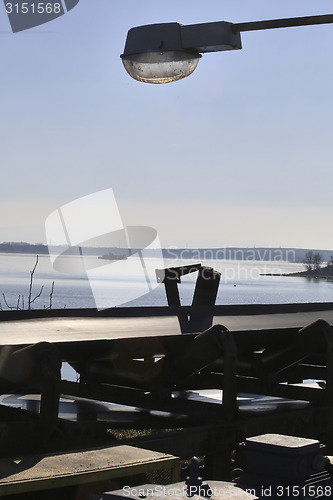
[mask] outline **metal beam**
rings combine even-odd
[[[328,24],[333,23],[333,14],[329,14],[327,15],[323,15],[300,17],[282,19],[268,20],[258,21],[239,23],[234,23],[232,28],[235,33],[240,32],[262,30],[281,28],[315,25]]]

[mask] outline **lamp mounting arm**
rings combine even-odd
[[[234,33],[240,32],[262,30],[280,28],[294,27],[303,26],[313,25],[328,24],[333,23],[333,14],[326,15],[322,15],[299,17],[282,19],[268,20],[258,21],[239,23],[232,23],[232,29]]]

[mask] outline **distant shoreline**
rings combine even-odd
[[[191,260],[224,260],[247,261],[264,261],[302,263],[306,253],[312,249],[272,247],[225,247],[215,248],[166,248],[162,249],[162,254],[164,258],[172,259]],[[0,244],[0,253],[9,253],[16,254],[21,253],[39,255],[45,255],[49,254],[49,249],[47,245],[40,243],[36,244],[32,244],[24,242],[4,242]],[[102,247],[88,247],[82,246],[85,255],[96,256],[100,256],[111,251],[117,254],[122,254],[129,249]],[[59,254],[66,252],[66,255],[78,255],[78,247],[58,246],[51,247],[51,252]],[[154,257],[160,255],[160,250],[150,249],[145,248],[144,251],[146,257]],[[323,261],[328,261],[333,253],[333,250],[315,250],[321,253]],[[134,253],[138,249],[132,249]],[[302,274],[297,273],[297,275],[302,276]]]
[[[271,273],[259,274],[262,276],[269,276],[298,277],[302,277],[314,279],[322,279],[330,281],[333,281],[333,265],[329,265],[315,270],[312,269],[298,272],[290,273],[281,273],[279,274],[275,273]]]

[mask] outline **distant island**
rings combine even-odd
[[[315,279],[320,279],[333,280],[333,255],[331,254],[330,258],[326,259],[326,263],[324,266],[323,263],[324,259],[322,253],[318,252],[319,251],[308,250],[305,254],[302,262],[306,269],[303,271],[285,274],[274,274],[272,273],[260,274],[266,276],[280,276],[303,277]]]
[[[314,279],[320,279],[333,280],[333,265],[326,265],[326,266],[316,269],[307,270],[293,273],[265,273],[259,274],[262,276],[269,276],[300,277],[304,277]]]
[[[291,276],[301,276],[309,278],[324,279],[333,280],[333,255],[330,256],[330,259],[328,259],[326,265],[322,265],[323,261],[323,257],[321,253],[310,250],[305,254],[303,265],[305,266],[306,270],[302,272],[292,273]]]
[[[299,272],[293,273],[288,274],[287,276],[294,276],[311,278],[320,279],[326,279],[333,280],[333,265],[326,265],[326,266],[316,269],[307,270]]]

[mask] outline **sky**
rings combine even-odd
[[[10,28],[4,5],[0,4],[1,114],[0,241],[46,242],[45,221],[54,210],[77,199],[109,188],[113,189],[124,224],[150,226],[157,230],[163,247],[273,246],[333,249],[332,220],[332,151],[333,25],[292,28],[242,33],[243,50],[205,54],[194,73],[184,80],[164,85],[150,85],[132,80],[125,71],[119,56],[123,51],[127,32],[133,26],[164,22],[190,24],[225,20],[237,22],[332,13],[332,1],[284,0],[170,0],[163,2],[148,0],[82,0],[66,15],[44,25],[14,34]]]

